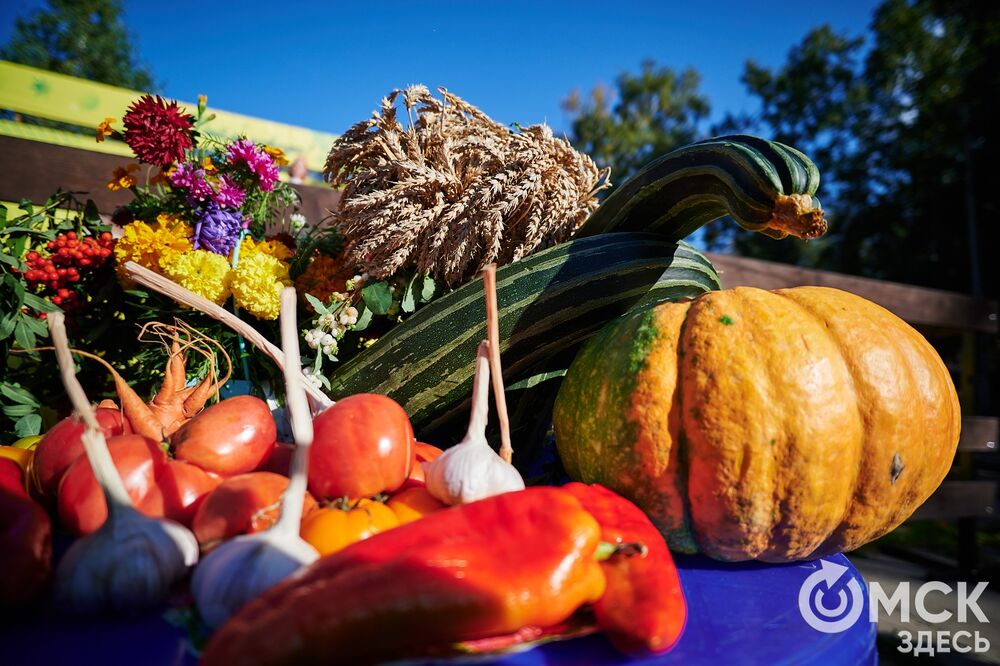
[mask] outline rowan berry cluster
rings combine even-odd
[[[110,232],[104,232],[96,236],[79,237],[73,230],[58,235],[45,246],[49,253],[44,255],[36,251],[28,252],[25,258],[26,269],[23,275],[29,288],[47,298],[67,312],[79,310],[84,301],[74,286],[102,267],[111,256],[114,242]]]

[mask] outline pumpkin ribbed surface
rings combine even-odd
[[[937,488],[949,469],[959,437],[960,411],[954,386],[939,356],[919,333],[887,310],[849,293],[821,286],[772,291],[744,288],[705,293],[691,302],[663,304],[611,323],[582,349],[562,383],[553,418],[559,453],[571,478],[603,484],[633,500],[649,514],[676,551],[705,553],[718,559],[784,561],[817,557],[858,547],[899,525]]]

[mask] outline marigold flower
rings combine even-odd
[[[116,167],[113,173],[112,179],[107,184],[107,189],[114,191],[119,191],[123,189],[128,189],[134,187],[137,183],[137,179],[133,174],[140,168],[138,164],[133,163],[123,167]]]
[[[269,255],[259,252],[252,252],[245,257],[241,255],[239,263],[234,271],[231,286],[232,293],[239,307],[261,319],[273,320],[278,318],[280,310],[280,294],[283,287],[291,285],[288,265]]]
[[[260,241],[255,241],[252,237],[248,236],[244,239],[241,249],[241,256],[255,252],[259,252],[274,257],[280,261],[284,261],[290,258],[294,253],[289,247],[279,240],[273,238]]]
[[[263,145],[263,151],[268,154],[279,167],[286,166],[290,163],[284,151],[280,148],[267,145]]]
[[[164,269],[165,275],[187,289],[208,299],[219,305],[223,304],[229,297],[232,278],[232,271],[228,261],[225,257],[206,250],[190,250],[173,256],[165,262]]]
[[[112,117],[105,117],[105,119],[98,125],[96,133],[96,141],[99,143],[104,141],[109,136],[113,136],[114,131],[111,125],[116,119]]]
[[[345,267],[339,259],[326,255],[321,255],[314,258],[296,279],[295,284],[297,290],[300,294],[309,293],[326,304],[334,293],[347,291],[346,281],[354,274],[353,267]],[[312,312],[312,307],[307,303],[307,308]]]
[[[172,215],[160,214],[154,224],[150,225],[143,221],[137,221],[123,227],[123,236],[116,242],[114,251],[119,277],[123,282],[128,282],[123,266],[127,261],[133,261],[149,269],[162,274],[164,270],[164,264],[170,262],[176,255],[193,249],[190,226]]]

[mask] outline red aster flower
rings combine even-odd
[[[129,145],[140,160],[146,163],[164,166],[183,159],[185,151],[193,146],[192,133],[194,117],[183,113],[175,101],[168,102],[158,96],[146,95],[133,103],[123,118],[125,142]]]

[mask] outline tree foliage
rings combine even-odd
[[[875,11],[868,38],[837,34],[828,27],[815,28],[790,53],[785,64],[775,71],[747,62],[742,81],[761,104],[760,113],[751,117],[728,117],[716,131],[754,131],[800,147],[815,159],[824,175],[823,200],[830,213],[831,231],[824,240],[814,244],[778,242],[754,235],[732,234],[722,227],[714,228],[715,238],[727,239],[739,253],[818,266],[823,268],[962,291],[984,291],[995,294],[998,282],[995,263],[985,263],[985,250],[996,245],[995,224],[1000,194],[991,182],[998,149],[991,90],[1000,89],[1000,6],[970,1],[887,0]]]
[[[624,73],[617,77],[614,91],[603,85],[597,85],[585,99],[576,90],[563,100],[563,107],[570,116],[574,146],[591,156],[600,167],[612,166],[612,182],[621,183],[653,158],[696,139],[699,125],[708,115],[710,108],[707,98],[698,91],[701,76],[691,68],[680,72],[648,60],[642,63],[639,74]]]
[[[140,64],[128,32],[121,21],[122,7],[118,0],[48,0],[48,7],[38,10],[28,17],[17,18],[11,41],[0,50],[0,57],[7,60],[85,79],[143,91],[151,91],[155,85],[149,70]]]

